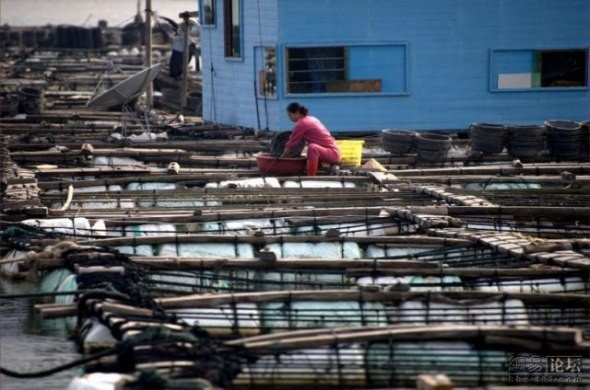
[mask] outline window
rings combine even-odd
[[[210,25],[215,25],[215,0],[202,0],[202,25],[206,26],[207,25],[212,26]]]
[[[313,47],[287,47],[285,53],[287,70],[286,83],[287,94],[321,94],[328,93],[341,94],[360,93],[402,95],[407,95],[407,44],[366,44],[360,45]]]
[[[587,73],[588,65],[588,51],[584,49],[570,49],[566,50],[496,50],[491,53],[491,90],[498,90],[547,89],[580,88],[588,87]]]
[[[540,86],[544,88],[561,87],[585,87],[588,85],[587,80],[587,51],[583,50],[548,50],[544,51],[538,51],[536,60],[540,75]]]
[[[315,93],[328,92],[329,86],[331,82],[346,81],[346,68],[345,47],[316,47],[308,48],[291,48],[287,49],[288,66],[288,93]]]
[[[241,5],[241,0],[224,0],[224,21],[225,57],[241,58],[241,23],[240,19]]]
[[[261,63],[261,66],[258,66],[258,95],[265,97],[276,97],[277,89],[276,48],[274,47],[257,47],[256,50],[257,55],[255,57],[257,63]],[[259,55],[263,59],[258,60]]]

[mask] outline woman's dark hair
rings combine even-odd
[[[299,113],[303,115],[307,115],[308,114],[308,110],[305,106],[301,105],[297,102],[293,102],[288,105],[287,110],[290,113]]]

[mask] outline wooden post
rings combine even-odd
[[[189,31],[190,27],[189,20],[190,15],[187,10],[179,15],[184,21],[184,26],[183,35],[184,39],[183,52],[182,78],[181,93],[180,110],[181,114],[184,114],[186,110],[188,90],[188,70],[189,48]]]
[[[151,6],[152,0],[146,0],[145,19],[145,64],[147,68],[152,67],[152,10]],[[153,84],[151,81],[146,88],[146,105],[148,109],[152,107],[153,103]]]

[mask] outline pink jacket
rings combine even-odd
[[[297,121],[292,131],[290,138],[285,146],[290,149],[295,149],[303,139],[308,144],[317,144],[323,147],[337,149],[334,137],[332,137],[324,125],[315,117],[307,115]]]

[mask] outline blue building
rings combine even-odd
[[[305,105],[333,131],[374,131],[386,128],[409,129],[465,129],[473,122],[532,124],[551,119],[590,120],[590,106],[588,53],[590,41],[590,0],[229,0],[200,0],[201,42],[203,69],[203,120],[224,124],[280,131],[293,127],[284,113],[288,104],[296,100]]]

